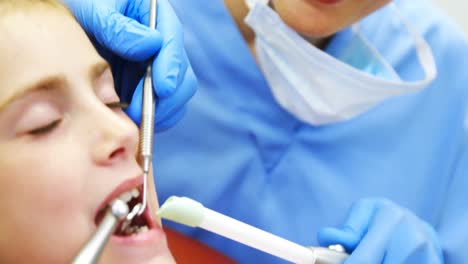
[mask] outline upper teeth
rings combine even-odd
[[[123,201],[127,203],[133,198],[137,198],[139,195],[140,194],[137,188],[135,188],[131,190],[122,194],[121,194],[119,198]]]

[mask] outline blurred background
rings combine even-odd
[[[464,0],[434,0],[434,3],[440,7],[454,20],[460,25],[462,26],[466,33],[468,33],[468,16],[467,12],[468,8],[468,1]]]

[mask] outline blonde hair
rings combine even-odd
[[[9,13],[13,11],[23,10],[27,8],[32,8],[40,6],[56,8],[57,9],[65,12],[71,15],[70,11],[59,1],[57,0],[0,0],[0,16],[2,16]]]

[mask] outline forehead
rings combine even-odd
[[[72,17],[64,11],[53,7],[40,5],[36,8],[20,9],[4,14],[0,17],[0,34],[3,38],[0,42],[0,95],[5,92],[5,87],[12,88],[28,84],[44,77],[58,74],[67,75],[86,71],[90,65],[96,62],[100,58],[84,32]]]

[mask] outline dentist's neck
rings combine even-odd
[[[245,0],[224,0],[224,2],[227,8],[234,20],[244,38],[249,44],[254,42],[255,36],[255,35],[251,28],[244,23],[244,19],[247,15],[249,11],[249,10],[244,1]]]
[[[246,4],[244,0],[224,0],[224,2],[240,31],[245,40],[248,44],[253,55],[255,56],[255,50],[254,46],[255,34],[249,26],[245,24],[244,20],[248,13],[249,9]],[[307,40],[312,44],[319,48],[323,49],[327,44],[330,38],[320,39],[316,39],[305,37],[303,37]]]

